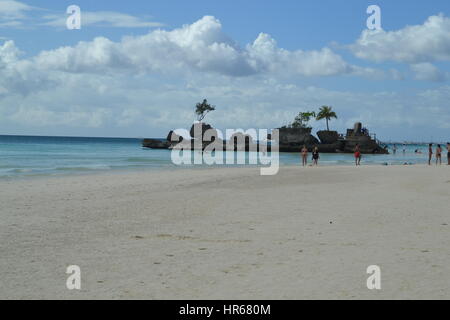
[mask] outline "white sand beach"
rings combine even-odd
[[[258,168],[189,169],[160,172],[153,171],[0,181],[0,299],[318,299],[450,299],[450,170],[448,166],[415,166],[320,167],[316,168],[282,167],[277,176],[260,176]],[[81,269],[81,290],[67,290],[66,285],[66,267],[77,264]],[[381,290],[368,290],[366,269],[370,264],[381,267]]]

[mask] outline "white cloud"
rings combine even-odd
[[[350,48],[355,55],[360,58],[378,62],[388,61],[392,61],[415,64],[424,62],[443,61],[450,61],[450,19],[441,14],[436,16],[430,16],[422,25],[408,26],[402,29],[395,31],[383,31],[385,30],[373,31],[367,30],[363,31],[360,37]]]
[[[30,23],[29,13],[32,12],[41,11],[42,9],[35,7],[29,5],[25,3],[13,0],[0,0],[0,28],[11,29],[16,29],[20,28],[29,27]]]
[[[7,65],[16,62],[18,59],[20,54],[20,50],[17,48],[12,40],[9,40],[4,42],[4,44],[0,46],[0,69],[3,68],[7,67]]]
[[[394,130],[392,137],[420,136],[422,128],[428,138],[430,130],[436,131],[435,137],[448,135],[450,87],[446,86],[427,91],[393,92],[354,92],[325,89],[315,86],[299,85],[306,77],[344,75],[368,76],[375,78],[382,76],[378,70],[350,65],[329,48],[311,51],[287,50],[278,47],[275,40],[266,34],[260,34],[256,40],[242,48],[223,33],[221,23],[213,17],[205,17],[196,22],[171,31],[155,30],[143,36],[125,37],[118,43],[102,37],[70,46],[42,52],[35,57],[23,58],[12,40],[0,44],[0,125],[4,133],[75,134],[92,134],[116,136],[164,136],[169,129],[187,127],[195,118],[193,110],[196,103],[205,97],[217,106],[217,110],[209,115],[207,121],[219,128],[272,128],[290,122],[299,111],[313,109],[325,104],[334,106],[340,118],[332,123],[332,127],[342,132],[357,120],[361,120],[374,132],[389,134]],[[399,71],[391,70],[392,76],[403,77]],[[313,123],[316,129],[323,128],[323,122]],[[426,66],[422,66],[422,72],[426,73]]]
[[[25,26],[29,27],[33,26],[48,26],[66,28],[66,21],[68,16],[65,11],[57,12],[44,15],[40,14],[33,18],[30,17],[29,12],[47,12],[50,10],[43,10],[15,0],[0,0],[0,28],[19,28]],[[147,18],[139,17],[124,13],[109,11],[99,11],[93,12],[85,11],[81,7],[81,13],[82,27],[92,26],[126,28],[151,28],[164,26],[162,23],[151,21]]]
[[[229,76],[245,76],[270,73],[304,76],[325,76],[346,74],[369,75],[373,74],[373,69],[362,68],[348,64],[338,55],[328,48],[312,51],[290,51],[277,47],[275,40],[266,34],[260,34],[255,41],[244,48],[240,48],[233,40],[223,33],[221,24],[215,17],[206,16],[192,24],[171,31],[167,31],[158,29],[142,36],[126,37],[120,42],[113,42],[105,38],[99,37],[90,42],[81,42],[74,47],[65,47],[54,50],[42,52],[35,60],[36,64],[42,68],[69,72],[84,72],[89,73],[118,71],[126,69],[133,72],[144,72],[148,73],[159,72],[165,73],[170,72],[191,71],[212,72]]]
[[[275,40],[267,34],[261,33],[253,43],[247,46],[246,50],[243,54],[247,57],[248,64],[256,71],[263,72],[267,71],[278,72],[287,72],[307,76],[326,76],[340,74],[348,74],[353,72],[352,66],[348,64],[338,55],[328,48],[324,48],[317,51],[304,51],[300,50],[294,51],[289,51],[284,49],[278,48]]]
[[[423,137],[428,138],[432,130],[435,137],[448,135],[450,87],[446,86],[427,91],[391,92],[358,92],[331,90],[312,86],[303,86],[290,81],[266,76],[238,77],[225,77],[204,73],[193,73],[176,79],[172,78],[162,80],[159,76],[61,73],[57,72],[46,80],[56,82],[54,86],[40,87],[29,85],[32,89],[25,94],[9,89],[8,94],[2,95],[0,89],[0,125],[5,133],[33,133],[86,134],[92,132],[100,135],[162,137],[171,129],[188,127],[195,119],[194,104],[205,97],[218,108],[208,116],[206,121],[221,129],[232,128],[272,128],[286,124],[292,120],[298,112],[317,108],[322,104],[332,105],[340,118],[331,122],[331,127],[341,132],[352,126],[354,121],[360,120],[381,138],[400,139]],[[317,130],[324,128],[324,122],[312,122],[313,127]]]
[[[117,12],[105,11],[90,12],[81,10],[81,27],[92,26],[108,27],[131,28],[151,28],[164,26],[163,24],[158,22],[149,21],[145,19],[127,14]],[[42,23],[42,25],[65,28],[67,16],[60,14],[59,15],[54,14],[50,15],[47,15],[43,17],[46,22]]]
[[[0,0],[0,18],[1,20],[6,19],[10,20],[24,18],[26,14],[26,12],[34,9],[34,7],[28,5],[14,0]]]
[[[440,70],[437,67],[430,63],[417,63],[419,64],[415,64],[411,65],[411,69],[415,74],[415,79],[425,81],[441,82],[445,81],[449,77],[448,73]]]

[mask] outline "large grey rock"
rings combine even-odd
[[[318,131],[317,134],[322,144],[333,144],[338,141],[339,137],[339,135],[337,131]]]
[[[311,135],[311,128],[279,128],[279,140],[280,145],[300,146],[306,144],[306,145],[319,144],[319,141],[315,137]]]
[[[386,154],[388,153],[387,149],[380,146],[376,140],[371,137],[367,129],[363,128],[362,123],[356,122],[353,129],[348,129],[347,134],[345,138],[345,143],[344,152],[353,152],[357,144],[359,145],[360,149],[363,154]]]

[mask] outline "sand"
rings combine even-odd
[[[361,167],[283,167],[277,176],[259,176],[259,170],[252,168],[187,169],[164,172],[145,171],[140,172],[0,181],[0,299],[378,299],[450,299],[450,170],[449,166],[363,166]],[[81,269],[81,290],[67,290],[66,285],[66,267],[77,264]],[[368,265],[378,265],[381,269],[381,290],[369,290],[366,285]]]

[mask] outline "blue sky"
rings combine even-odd
[[[441,140],[450,140],[450,67],[450,2],[442,0],[426,1],[331,1],[139,1],[28,1],[0,0],[0,134],[31,134],[147,137],[164,135],[172,128],[188,127],[194,119],[193,108],[197,102],[207,97],[218,109],[205,120],[220,128],[252,127],[271,128],[286,124],[300,111],[316,109],[322,105],[332,105],[340,117],[331,126],[342,132],[355,121],[362,121],[385,140],[428,140],[431,136]],[[81,8],[82,30],[65,29],[66,8],[73,3]],[[367,31],[367,6],[376,4],[381,8],[381,32]],[[314,129],[323,129],[323,123],[312,122]]]

